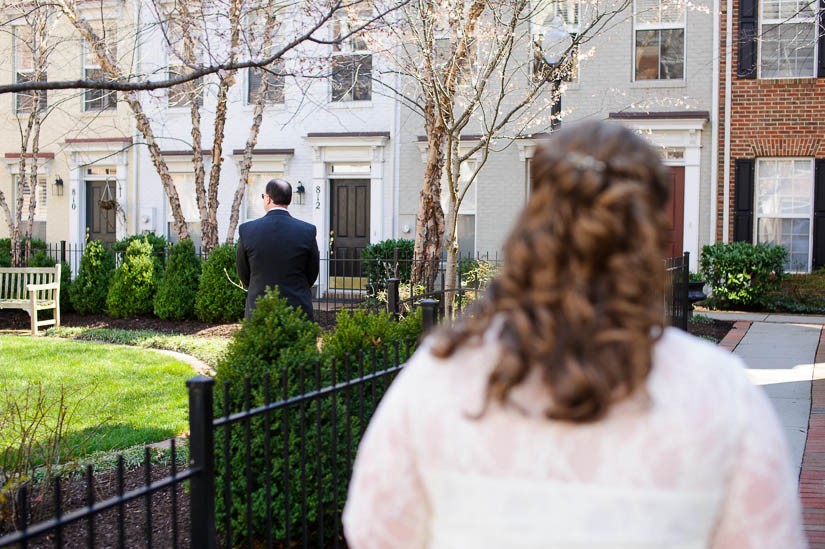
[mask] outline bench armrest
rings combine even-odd
[[[59,289],[59,281],[54,283],[46,284],[31,284],[26,286],[27,292],[34,292],[44,290],[55,289]]]

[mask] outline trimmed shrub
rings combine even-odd
[[[386,279],[396,275],[396,266],[393,261],[396,248],[398,252],[397,276],[403,282],[410,282],[411,270],[414,248],[414,241],[406,239],[388,239],[366,246],[362,252],[362,276],[366,276],[373,292],[377,292],[386,288]]]
[[[161,266],[165,265],[166,257],[166,252],[167,242],[165,237],[149,232],[148,233],[129,236],[115,243],[112,247],[113,252],[120,253],[125,253],[131,243],[137,240],[144,241],[148,241],[151,246],[153,257],[156,258]]]
[[[254,407],[264,404],[264,388],[267,373],[270,381],[270,395],[273,400],[283,397],[284,383],[289,396],[296,396],[316,385],[317,366],[320,356],[316,342],[320,330],[319,326],[307,319],[303,311],[292,308],[273,290],[260,299],[252,316],[234,336],[226,355],[216,368],[216,417],[245,409],[244,380],[249,377],[250,397],[249,404]],[[312,465],[305,468],[307,486],[317,487],[319,480],[315,455],[322,454],[322,498],[326,509],[331,510],[333,501],[331,474],[333,460],[344,458],[321,450],[317,430],[308,428],[302,436],[299,423],[301,414],[291,407],[287,436],[289,483],[284,476],[284,414],[279,412],[270,414],[271,470],[270,491],[274,540],[285,539],[284,525],[289,520],[293,534],[300,531],[302,521],[301,506],[295,504],[301,492],[301,455],[302,449]],[[252,537],[260,541],[266,538],[266,512],[267,486],[264,472],[267,467],[264,453],[266,430],[263,415],[251,419],[250,479],[246,474],[246,447],[243,424],[235,424],[230,433],[230,456],[228,464],[224,457],[224,431],[216,432],[216,493],[222,494],[227,480],[231,487],[231,504],[228,510],[221,496],[216,499],[217,525],[223,525],[229,512],[232,526],[232,546],[240,546],[247,535],[246,512],[247,492],[252,502]],[[343,439],[346,426],[345,415],[341,402],[337,402],[336,429],[331,418],[333,405],[328,398],[305,404],[307,423],[319,413],[323,429],[320,439],[327,444],[331,436],[339,435]],[[307,523],[316,524],[319,492],[313,489],[307,492]],[[286,514],[286,499],[289,491],[292,502],[289,518]],[[339,507],[343,506],[344,492],[338,492]],[[228,401],[224,401],[224,384],[228,384]],[[344,462],[340,460],[338,470],[343,478]],[[322,384],[331,381],[324,369]],[[352,435],[358,432],[353,425]],[[331,517],[327,524],[332,528]]]
[[[152,257],[152,246],[147,240],[134,240],[127,248],[123,262],[116,271],[110,285],[106,302],[106,309],[108,314],[117,318],[126,318],[151,313],[153,309],[153,299],[156,288],[156,267],[157,259]]]
[[[396,322],[387,312],[374,313],[363,310],[348,311],[345,309],[338,312],[336,329],[322,335],[322,356],[328,365],[333,359],[343,365],[347,355],[355,362],[362,352],[366,360],[384,361],[383,353],[385,349],[391,354],[386,357],[389,364],[395,361],[395,344],[399,346],[399,356],[406,356],[407,345],[413,352],[418,337],[422,331],[422,309],[418,308],[413,313]],[[345,375],[342,367],[338,372]],[[343,377],[337,376],[341,382]]]
[[[737,307],[770,307],[770,294],[780,288],[785,275],[784,267],[788,254],[785,248],[778,246],[755,245],[745,242],[723,243],[719,242],[711,246],[707,245],[703,247],[700,262],[700,271],[705,282],[710,286],[712,293],[707,302],[711,307],[723,309]]]
[[[177,243],[172,247],[165,272],[158,284],[157,292],[154,298],[154,313],[158,318],[180,320],[192,317],[194,313],[194,306],[198,291],[199,280],[201,272],[201,262],[195,251],[193,242],[187,239]]]
[[[97,240],[88,243],[81,259],[78,274],[70,289],[70,299],[73,307],[79,314],[94,314],[103,312],[106,306],[109,285],[114,272],[115,264],[113,255]]]
[[[60,309],[61,313],[69,312],[74,309],[71,304],[70,294],[71,280],[71,271],[68,263],[64,262],[61,265],[60,290]],[[40,249],[31,258],[28,265],[31,267],[55,267],[56,261],[49,256],[44,250]]]
[[[238,281],[236,266],[236,245],[224,244],[214,249],[203,265],[195,305],[195,314],[198,319],[205,322],[230,322],[237,321],[244,316],[246,292],[232,284],[226,275],[233,281]]]

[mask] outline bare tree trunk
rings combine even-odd
[[[412,278],[416,283],[424,285],[426,293],[433,290],[441,259],[444,228],[444,214],[441,205],[441,182],[444,163],[444,149],[447,133],[443,123],[435,112],[435,106],[428,102],[427,127],[428,149],[424,180],[420,193],[418,214],[416,220],[416,235],[414,249],[414,266]]]
[[[39,140],[41,125],[41,120],[39,110],[39,100],[41,92],[35,90],[34,97],[34,109],[32,115],[34,118],[34,134],[32,140],[32,162],[29,188],[30,192],[30,198],[28,212],[28,222],[25,237],[25,252],[24,261],[26,264],[30,261],[31,255],[31,240],[33,236],[34,221],[37,202],[38,178],[38,168]]]
[[[142,134],[150,153],[151,158],[168,198],[173,218],[173,226],[180,240],[190,238],[178,194],[153,132],[150,122],[143,109],[137,91],[123,92],[124,99],[132,110],[138,129]],[[116,61],[108,50],[103,42],[95,33],[87,21],[81,16],[73,2],[69,0],[56,0],[57,5],[84,38],[92,47],[101,66],[109,79],[120,81],[130,80],[119,68]]]
[[[21,144],[20,153],[19,172],[16,184],[16,202],[14,212],[14,220],[10,236],[11,238],[11,257],[12,265],[16,267],[23,267],[23,257],[21,229],[24,197],[24,186],[28,175],[27,158],[27,154],[28,146],[34,126],[36,110],[32,110],[29,114],[26,128],[23,133]],[[36,104],[32,107],[36,109]]]
[[[251,169],[252,161],[252,152],[257,142],[262,121],[262,116],[265,105],[266,92],[269,86],[267,78],[262,78],[257,92],[253,117],[253,120],[245,147],[243,158],[241,164],[241,171],[239,181],[234,196],[231,211],[229,226],[227,231],[226,242],[230,243],[234,242],[235,232],[238,226],[240,209],[247,188],[249,173]]]

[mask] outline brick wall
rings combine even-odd
[[[729,239],[733,238],[733,206],[735,193],[734,160],[739,158],[776,157],[808,157],[825,158],[825,78],[773,79],[741,79],[737,77],[738,51],[737,36],[739,0],[734,0],[733,19],[733,45],[731,95],[730,192],[727,206],[729,214]],[[727,16],[726,4],[723,0],[721,18],[719,111],[719,178],[718,182],[716,235],[717,241],[722,239],[724,196],[724,154],[726,43]]]

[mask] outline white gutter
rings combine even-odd
[[[732,51],[733,31],[732,12],[733,14],[733,0],[727,0],[726,27],[726,47],[725,100],[724,107],[725,111],[724,134],[724,158],[723,167],[724,171],[723,178],[724,189],[723,196],[723,231],[722,239],[724,243],[729,241],[730,165],[730,148],[731,122],[730,118],[731,108]]]
[[[721,15],[720,11],[721,5],[720,0],[714,0],[713,15],[713,53],[712,102],[712,108],[710,118],[710,124],[712,133],[711,148],[711,182],[710,205],[710,220],[709,243],[716,242],[716,230],[718,211],[717,207],[718,179],[719,127],[718,129],[719,113],[720,69],[720,58],[719,54],[721,38],[720,19]]]

